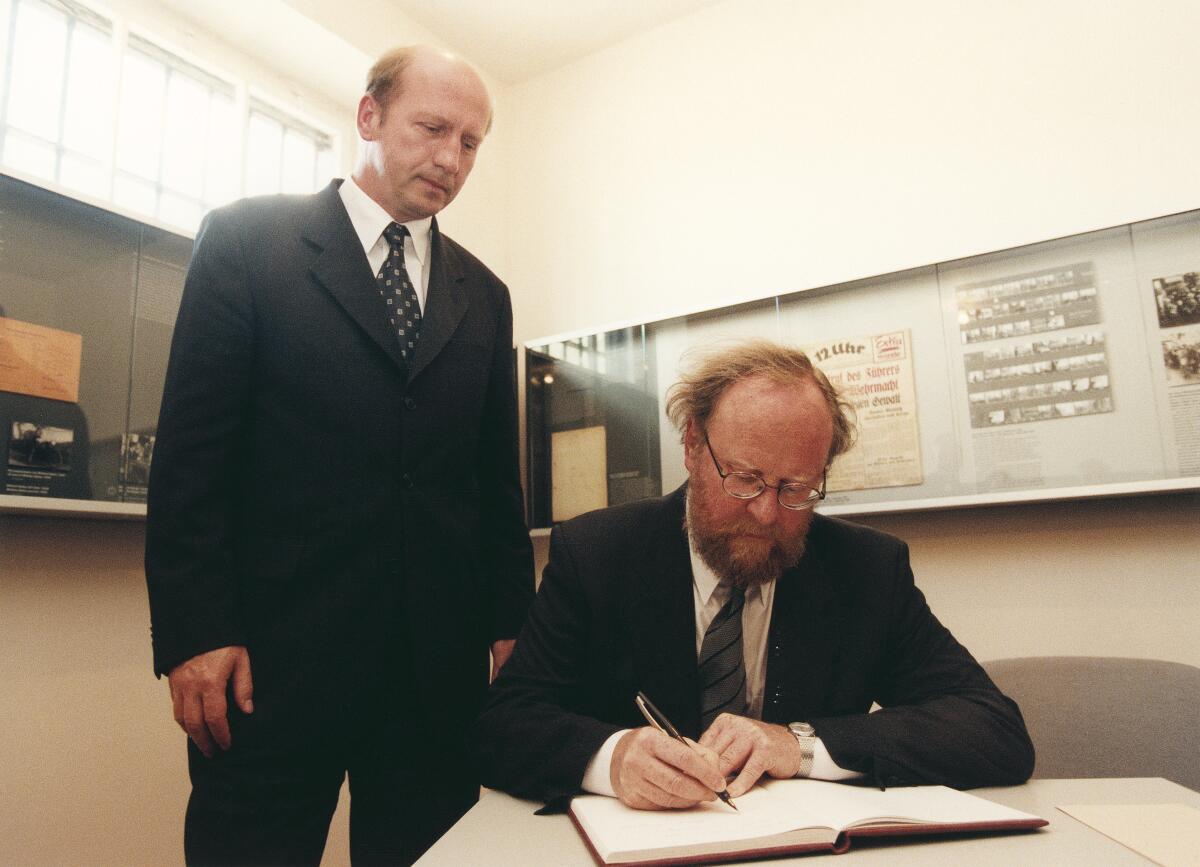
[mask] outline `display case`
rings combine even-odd
[[[531,525],[544,528],[586,510],[672,490],[685,479],[680,439],[663,414],[666,393],[693,355],[745,337],[765,337],[803,348],[854,405],[858,430],[857,444],[830,467],[823,513],[847,514],[1200,489],[1200,210],[1155,219],[832,286],[808,288],[726,308],[527,342],[528,476]],[[623,363],[607,360],[616,346]]]
[[[5,175],[0,175],[0,429],[4,454],[0,466],[0,510],[137,517],[144,514],[147,481],[170,342],[193,240]]]

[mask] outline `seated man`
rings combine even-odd
[[[493,685],[474,735],[485,784],[521,796],[555,801],[585,791],[609,794],[636,808],[682,808],[710,799],[725,786],[735,799],[763,776],[844,779],[862,776],[879,785],[943,784],[960,787],[1023,783],[1033,770],[1034,752],[1019,711],[931,612],[914,583],[905,543],[876,531],[813,513],[830,461],[850,447],[853,427],[839,394],[801,351],[756,341],[711,356],[669,391],[666,411],[683,436],[688,483],[662,499],[639,501],[586,514],[554,528],[542,586],[510,660]],[[698,739],[699,752],[646,727],[634,700],[640,689],[684,735]]]

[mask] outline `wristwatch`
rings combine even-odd
[[[817,739],[815,729],[809,722],[791,722],[788,726],[789,731],[796,738],[801,750],[801,761],[797,776],[808,777],[811,773],[813,766],[815,746]]]

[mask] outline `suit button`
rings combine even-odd
[[[410,476],[406,473],[401,476],[401,481],[405,489],[410,490],[414,489],[414,484]]]
[[[414,410],[416,407],[416,401],[411,397],[406,397],[404,400],[404,407],[408,410]]]

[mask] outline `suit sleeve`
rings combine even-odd
[[[217,211],[206,219],[197,237],[172,342],[149,485],[145,566],[150,600],[155,672],[160,675],[202,651],[245,642],[232,553],[232,525],[237,444],[246,419],[252,359],[254,318],[242,248],[229,216]]]
[[[536,599],[518,639],[513,656],[493,685],[471,741],[476,748],[482,783],[524,797],[552,801],[578,793],[588,763],[607,738],[620,728],[571,709],[588,708],[593,701],[585,689],[589,639],[594,621],[571,548],[560,527],[552,532],[549,558]]]
[[[835,762],[843,768],[862,772],[883,785],[941,784],[961,788],[1022,783],[1030,777],[1035,753],[1016,703],[1002,694],[971,655],[934,616],[913,579],[906,546],[901,543],[894,566],[894,592],[889,606],[893,614],[875,675],[877,712],[811,720]]]
[[[515,637],[520,629],[533,595],[533,562],[532,547],[524,514],[524,501],[520,479],[518,440],[518,411],[512,343],[513,330],[511,301],[508,291],[502,287],[501,300],[481,434],[480,474],[483,509],[481,555],[482,568],[489,571],[483,585],[489,588],[489,641]]]

